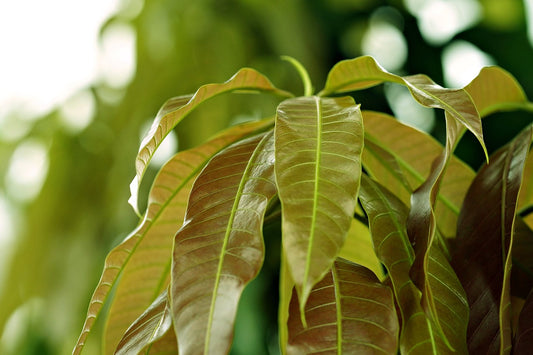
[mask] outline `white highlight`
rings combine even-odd
[[[401,122],[425,132],[431,132],[435,124],[435,114],[433,110],[425,107],[417,103],[411,95],[408,89],[402,86],[394,84],[387,84],[385,87],[385,91],[386,97],[393,112],[395,117]]]
[[[456,88],[463,87],[476,77],[481,69],[485,66],[496,64],[493,58],[469,42],[463,41],[454,41],[443,50],[442,59],[445,85],[448,87],[452,87]]]
[[[134,28],[128,24],[118,23],[110,25],[104,30],[101,41],[100,50],[99,73],[101,79],[108,85],[114,88],[119,88],[128,84],[134,76],[136,68],[136,36]]]
[[[407,58],[407,43],[402,33],[394,26],[385,22],[381,22],[372,23],[362,39],[362,50],[364,54],[373,56],[383,67],[389,71],[395,71],[402,68]]]
[[[20,202],[29,202],[39,194],[47,174],[49,165],[47,148],[43,143],[35,139],[29,139],[19,144],[12,156],[10,162],[5,179],[5,183],[9,197]]]
[[[60,117],[62,122],[66,129],[72,133],[78,133],[87,127],[91,122],[95,113],[95,107],[96,105],[94,96],[91,91],[86,89],[78,92],[63,103],[60,109]]]

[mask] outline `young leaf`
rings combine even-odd
[[[405,125],[388,115],[381,113],[369,111],[363,111],[363,119],[365,130],[365,148],[363,152],[363,165],[372,177],[381,184],[385,186],[406,204],[409,205],[412,192],[423,183],[425,178],[430,174],[431,164],[442,152],[442,146],[430,136],[411,127]],[[446,238],[455,237],[457,218],[466,192],[475,175],[472,169],[456,157],[452,155],[442,178],[441,186],[436,199],[435,210],[439,230]]]
[[[512,75],[503,69],[498,67],[493,66],[491,67],[484,67],[480,72],[477,77],[472,80],[464,89],[469,93],[476,106],[481,117],[484,117],[498,111],[508,110],[531,107],[521,86]]]
[[[522,171],[531,140],[532,127],[528,127],[508,145],[491,156],[490,164],[482,167],[472,184],[467,194],[459,217],[456,243],[457,247],[453,253],[452,264],[467,293],[470,306],[470,319],[468,329],[468,345],[471,353],[496,354],[509,353],[511,348],[510,293],[510,272],[517,198],[522,180]]]
[[[231,345],[234,321],[240,296],[245,285],[256,276],[263,262],[264,252],[262,229],[264,214],[269,203],[276,193],[274,178],[274,150],[273,133],[269,133],[234,144],[214,157],[197,178],[190,194],[184,225],[175,237],[172,271],[171,294],[173,317],[180,355],[226,353]]]
[[[436,84],[428,77],[420,74],[402,77],[389,73],[384,69],[371,56],[364,56],[353,59],[341,61],[334,66],[329,73],[325,87],[319,95],[327,95],[363,89],[379,84],[385,81],[400,84],[407,87],[416,101],[424,106],[443,109],[453,118],[469,129],[478,140],[487,155],[482,133],[481,120],[474,104],[468,93],[462,89],[446,89]]]
[[[515,338],[513,349],[513,355],[526,355],[531,353],[531,349],[533,349],[533,288],[529,294],[522,309],[520,314],[518,323],[518,327]]]
[[[129,202],[133,207],[135,211],[139,214],[137,201],[138,197],[138,190],[147,167],[156,150],[164,139],[172,129],[194,109],[205,101],[222,93],[238,91],[259,92],[266,92],[290,98],[293,94],[275,88],[269,80],[257,71],[247,68],[243,68],[236,73],[233,77],[226,82],[221,84],[209,84],[201,86],[194,95],[182,96],[171,99],[165,103],[157,115],[149,131],[142,141],[140,147],[136,160],[136,175],[130,185],[131,196]]]
[[[446,259],[435,245],[430,249],[429,266],[429,278],[436,303],[436,314],[434,318],[427,317],[421,305],[421,293],[410,278],[410,269],[414,261],[414,253],[407,236],[406,223],[408,212],[407,207],[390,192],[363,174],[361,182],[360,200],[369,218],[369,224],[377,255],[387,269],[401,315],[402,322],[400,338],[400,349],[402,353],[431,354],[451,353],[453,348],[456,353],[466,353],[466,327],[468,316],[468,308],[462,288]],[[437,331],[437,327],[442,328],[442,333]],[[437,320],[441,325],[436,324]]]
[[[305,329],[301,322],[300,313],[300,307],[296,293],[293,294],[290,306],[290,314],[288,322],[289,338],[287,349],[287,354],[303,354],[328,352],[338,354],[370,354],[381,353],[392,354],[396,353],[397,347],[399,327],[392,291],[389,287],[381,284],[374,274],[364,267],[339,258],[334,263],[331,269],[321,281],[317,283],[311,292],[305,310],[308,325]]]
[[[313,286],[327,273],[342,247],[352,219],[355,208],[361,170],[360,159],[363,142],[363,130],[359,108],[350,97],[336,98],[322,98],[314,96],[286,100],[278,106],[275,129],[276,143],[275,171],[282,211],[283,248],[287,258],[288,265],[298,293],[301,307],[305,306],[306,300]]]
[[[168,301],[168,292],[165,290],[150,306],[128,329],[120,341],[114,353],[117,355],[137,354],[144,350],[148,351],[151,345],[162,338],[168,332],[173,334],[172,327],[172,320],[169,302]],[[177,341],[168,343],[168,351],[174,351],[177,349]]]
[[[204,145],[177,154],[161,168],[150,193],[147,212],[142,222],[123,242],[112,250],[107,257],[103,273],[90,302],[87,318],[73,354],[80,354],[86,339],[108,296],[111,289],[121,274],[121,281],[117,288],[106,328],[106,352],[112,352],[126,329],[151,303],[168,284],[173,236],[182,224],[189,190],[194,179],[210,158],[221,149],[255,131],[264,130],[267,122],[261,121],[233,127],[223,132]]]

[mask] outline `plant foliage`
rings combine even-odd
[[[525,354],[533,343],[533,256],[532,251],[533,159],[530,153],[533,126],[529,126],[505,146],[489,156],[483,140],[482,118],[501,110],[533,109],[516,80],[499,67],[486,67],[465,89],[445,89],[423,75],[399,76],[386,72],[371,56],[342,61],[330,70],[324,89],[314,96],[305,70],[291,59],[304,79],[306,96],[298,97],[274,87],[266,77],[252,69],[242,69],[226,83],[203,85],[195,94],[170,99],[158,113],[139,150],[130,201],[136,210],[140,183],[153,154],[166,135],[190,112],[215,95],[249,93],[277,95],[281,99],[274,117],[231,127],[202,145],[176,154],[161,168],[151,187],[147,208],[138,227],[108,255],[100,281],[91,300],[87,317],[74,353],[81,353],[86,339],[105,304],[109,304],[104,335],[105,353],[214,354],[230,352],[238,306],[244,288],[258,275],[265,261],[265,229],[280,224],[281,246],[279,301],[279,334],[281,352],[289,354],[326,353],[366,353],[444,354],[448,353]],[[418,104],[445,111],[446,139],[444,146],[425,133],[405,125],[385,113],[366,111],[347,94],[385,82],[406,86]],[[471,131],[486,154],[487,163],[476,173],[453,154],[464,132]]]

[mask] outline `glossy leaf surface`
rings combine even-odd
[[[481,168],[468,192],[458,222],[457,247],[453,255],[452,264],[467,293],[470,306],[470,320],[468,330],[469,349],[471,353],[496,354],[509,353],[511,345],[510,296],[510,270],[516,207],[516,203],[521,182],[524,163],[531,141],[531,128],[527,128],[512,142],[491,156],[490,164]]]
[[[162,351],[161,347],[156,351],[151,351],[152,344],[163,338],[167,332],[174,334],[172,327],[172,320],[169,302],[168,301],[168,292],[164,291],[150,306],[128,329],[120,341],[116,349],[115,354],[119,355],[136,354],[141,353],[144,349],[146,353],[154,354]],[[174,336],[174,342],[167,342],[167,350],[169,353],[173,352],[177,354],[177,342]]]
[[[312,353],[329,354],[373,354],[380,353],[391,354],[396,352],[399,327],[392,290],[387,286],[381,284],[374,274],[364,267],[339,258],[334,263],[331,269],[326,275],[312,290],[305,308],[307,323],[307,329],[302,325],[300,315],[300,307],[296,293],[294,291],[290,306],[290,316],[288,322],[289,333],[288,354],[308,354]]]
[[[111,289],[121,274],[121,281],[117,287],[107,322],[106,335],[107,352],[111,352],[117,344],[124,332],[133,322],[167,286],[170,274],[171,252],[174,235],[183,222],[188,193],[194,179],[211,157],[221,149],[241,138],[255,131],[264,129],[267,122],[256,122],[230,128],[202,146],[178,153],[166,164],[161,169],[151,190],[146,214],[140,225],[119,245],[112,250],[107,257],[105,266],[100,280],[91,299],[86,320],[75,350],[76,354],[81,352],[86,339],[108,296]]]
[[[332,68],[328,75],[325,87],[320,94],[325,95],[336,93],[342,93],[367,88],[385,82],[391,82],[403,85],[407,87],[416,101],[425,106],[443,109],[454,119],[462,124],[470,130],[478,140],[486,152],[480,118],[476,108],[469,95],[464,89],[448,89],[435,84],[429,77],[420,74],[401,77],[390,73],[385,70],[369,55],[339,62]]]
[[[215,156],[209,163],[196,180],[190,195],[184,225],[176,235],[174,247],[171,288],[173,318],[180,354],[216,354],[228,351],[232,341],[233,327],[238,301],[245,285],[256,276],[263,262],[264,252],[262,229],[264,214],[270,200],[275,196],[276,190],[274,179],[274,146],[272,133],[268,133],[263,140],[263,135],[236,143]]]
[[[414,260],[414,252],[407,236],[406,225],[408,211],[405,205],[391,193],[363,174],[361,185],[360,199],[369,219],[370,228],[377,255],[388,270],[389,276],[393,287],[397,304],[401,313],[402,324],[400,338],[400,349],[402,353],[431,354],[445,354],[453,352],[450,346],[458,353],[466,353],[466,327],[468,316],[468,308],[462,288],[446,259],[435,245],[430,249],[429,268],[430,281],[436,303],[436,319],[428,318],[421,305],[421,293],[410,278],[410,270]],[[437,331],[435,321],[439,321],[447,341]]]
[[[226,82],[221,84],[209,84],[201,86],[194,95],[182,96],[171,99],[166,102],[157,115],[148,133],[142,140],[135,164],[136,170],[136,174],[130,186],[131,196],[129,202],[138,213],[137,199],[138,191],[143,176],[150,161],[159,145],[172,129],[194,109],[205,101],[222,93],[238,91],[257,92],[266,92],[286,97],[293,96],[289,93],[275,88],[267,78],[255,70],[247,68],[243,68],[236,73],[233,77]]]
[[[276,158],[275,167],[276,177],[282,209],[282,222],[283,246],[290,271],[303,307],[312,288],[328,271],[340,251],[350,226],[355,208],[361,169],[360,157],[363,143],[363,131],[360,109],[351,98],[322,98],[314,96],[291,99],[282,102],[278,107],[275,130],[276,142],[275,150]]]
[[[404,125],[393,117],[379,112],[363,111],[363,118],[365,130],[365,148],[363,152],[363,165],[375,180],[385,186],[409,206],[411,193],[422,184],[430,172],[432,163],[442,151],[443,147],[432,137],[411,127]],[[439,230],[446,237],[455,237],[457,218],[466,192],[475,175],[472,169],[453,155],[449,161],[441,183],[440,189],[436,198],[435,213]]]

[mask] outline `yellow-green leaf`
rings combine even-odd
[[[303,308],[312,288],[329,270],[343,245],[350,226],[355,208],[361,170],[360,158],[363,142],[363,130],[360,110],[351,97],[335,98],[322,98],[315,96],[285,100],[278,107],[275,129],[276,143],[275,171],[282,211],[283,248],[287,259],[288,266],[300,298],[300,304]]]
[[[136,171],[136,175],[130,185],[131,196],[129,202],[139,215],[137,203],[138,191],[143,176],[149,163],[155,152],[163,140],[173,128],[193,110],[199,105],[211,98],[223,93],[239,91],[254,92],[265,92],[287,97],[293,96],[289,93],[275,88],[267,78],[255,70],[247,68],[243,68],[237,72],[234,76],[225,83],[217,84],[207,84],[200,87],[194,95],[181,96],[168,100],[163,106],[157,115],[149,131],[142,141],[140,147],[135,163]]]
[[[73,354],[81,353],[85,340],[118,278],[122,274],[121,281],[118,285],[108,319],[105,338],[107,352],[112,352],[126,329],[152,302],[168,284],[173,236],[182,224],[188,192],[194,179],[210,158],[221,149],[257,130],[264,130],[268,122],[261,121],[233,127],[225,131],[202,146],[179,153],[163,166],[151,189],[147,212],[142,222],[123,242],[112,250],[107,257],[102,275],[92,297],[83,329]]]

